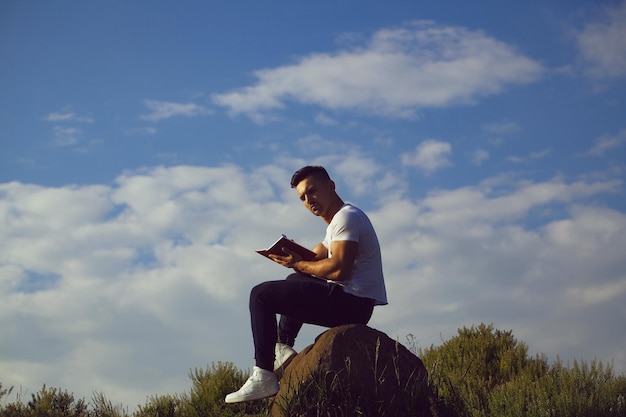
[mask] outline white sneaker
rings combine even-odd
[[[277,394],[279,390],[279,386],[277,378],[273,372],[254,366],[252,374],[243,386],[236,392],[228,394],[225,399],[225,403],[236,403],[255,400],[273,396]]]
[[[294,357],[298,354],[291,346],[284,344],[280,343],[276,343],[275,350],[274,372],[278,370],[282,367],[282,368],[286,368]]]

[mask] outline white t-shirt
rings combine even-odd
[[[341,281],[330,281],[342,286],[345,292],[361,297],[373,299],[376,305],[387,305],[387,299],[383,273],[380,246],[374,229],[367,215],[359,209],[349,204],[345,204],[334,216],[327,228],[323,245],[328,249],[328,256],[332,258],[331,242],[344,240],[358,242],[358,253],[348,279]]]

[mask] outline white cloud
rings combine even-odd
[[[422,203],[423,212],[419,217],[419,223],[425,227],[448,228],[455,230],[459,224],[477,224],[485,222],[514,221],[527,215],[531,209],[559,202],[568,203],[581,199],[587,198],[600,193],[614,193],[619,191],[622,184],[617,180],[590,182],[574,182],[568,184],[557,178],[550,181],[545,181],[540,183],[524,182],[520,184],[513,184],[505,190],[488,186],[465,187],[452,190],[443,190],[429,193]]]
[[[331,117],[326,114],[323,113],[319,113],[315,118],[315,122],[321,125],[328,126],[333,126],[337,124],[337,121]]]
[[[592,284],[586,287],[577,287],[569,288],[565,297],[569,300],[571,305],[578,305],[587,306],[609,302],[616,298],[621,298],[623,299],[626,294],[626,276],[619,279],[619,281],[606,284],[594,285]]]
[[[403,153],[401,156],[401,163],[406,166],[416,167],[428,173],[431,173],[439,169],[450,166],[452,165],[448,158],[452,151],[451,145],[446,142],[434,140],[426,140],[417,145],[414,151],[410,153]]]
[[[54,112],[50,113],[44,117],[44,120],[50,122],[73,122],[92,123],[94,118],[86,116],[80,116],[68,109],[66,109],[60,112]]]
[[[508,161],[516,163],[522,163],[545,158],[552,152],[548,149],[543,149],[545,150],[531,152],[528,156],[511,156],[507,157]]]
[[[530,346],[530,353],[543,352],[553,359],[559,354],[562,359],[583,358],[613,358],[618,371],[626,369],[625,359],[619,348],[626,340],[623,336],[613,339],[609,332],[618,331],[617,323],[608,331],[597,329],[597,322],[606,323],[622,311],[620,297],[609,294],[612,289],[619,294],[624,291],[626,261],[620,253],[626,242],[626,216],[623,212],[580,205],[580,201],[600,193],[621,191],[621,182],[570,183],[552,181],[523,186],[503,192],[480,187],[432,193],[423,200],[395,202],[380,209],[375,218],[385,252],[391,307],[378,313],[384,315],[385,326],[394,326],[400,336],[417,332],[422,348],[454,336],[457,327],[481,322],[494,323],[497,327],[511,329]],[[558,219],[533,227],[532,213],[555,204],[563,204],[571,209]],[[576,331],[575,344],[553,335],[566,331]]]
[[[257,84],[213,96],[214,103],[228,108],[232,114],[245,114],[257,121],[263,121],[268,111],[282,109],[290,101],[333,109],[359,110],[389,117],[413,117],[416,109],[427,107],[440,107],[472,102],[483,96],[499,93],[508,85],[536,81],[544,71],[540,64],[520,54],[512,47],[480,32],[458,27],[446,27],[427,22],[417,22],[400,28],[384,29],[375,33],[366,45],[332,53],[321,53],[305,56],[292,65],[254,71]]]
[[[469,155],[470,164],[471,163],[476,166],[478,166],[482,165],[485,161],[489,159],[490,155],[489,152],[483,149],[478,149],[474,151]]]
[[[516,133],[520,131],[520,126],[514,122],[507,121],[505,122],[497,122],[485,124],[483,128],[486,132],[498,134],[511,134]]]
[[[161,120],[179,116],[192,117],[212,114],[212,111],[200,105],[193,103],[180,103],[164,101],[150,100],[144,100],[144,104],[151,110],[150,114],[139,116],[144,120],[155,122]]]
[[[587,155],[592,156],[603,156],[608,151],[616,148],[620,146],[626,142],[626,129],[622,129],[618,134],[611,136],[607,135],[601,137],[596,140],[595,144],[592,148],[587,151]]]
[[[83,134],[82,129],[76,126],[77,123],[93,123],[93,118],[85,116],[79,116],[67,105],[61,112],[53,112],[46,115],[43,120],[49,122],[53,122],[57,124],[53,127],[53,137],[50,143],[54,146],[63,147],[71,147],[76,150],[81,151],[85,151],[88,149],[83,146],[82,148],[76,147],[81,143]],[[101,141],[91,140],[91,144],[99,143]]]
[[[81,129],[75,127],[71,127],[55,126],[53,132],[54,137],[51,143],[56,146],[62,146],[60,147],[75,145],[80,142]]]
[[[242,369],[252,366],[252,348],[247,311],[248,291],[255,283],[284,276],[285,271],[253,253],[284,232],[310,246],[321,240],[325,225],[304,210],[288,184],[292,172],[302,161],[287,159],[249,172],[237,166],[210,167],[188,166],[160,167],[123,173],[112,185],[49,187],[12,182],[0,185],[0,325],[3,331],[0,371],[4,383],[34,390],[43,385],[59,386],[88,399],[93,391],[103,392],[112,400],[133,407],[152,395],[185,391],[188,370],[215,361],[232,361]],[[610,360],[615,357],[617,370],[626,370],[626,363],[617,349],[626,343],[617,315],[625,289],[626,213],[586,203],[589,198],[622,190],[621,181],[566,182],[561,179],[533,182],[490,178],[477,185],[430,192],[423,199],[412,200],[400,193],[406,180],[396,169],[388,169],[354,149],[345,158],[321,154],[315,161],[326,164],[338,183],[341,196],[359,205],[366,202],[382,243],[390,305],[377,309],[371,325],[396,338],[416,333],[422,347],[454,336],[458,327],[485,322],[509,330],[535,350],[554,357]],[[560,207],[559,215],[544,219],[535,217],[537,211],[554,206]],[[318,329],[307,327],[299,339],[300,348],[310,343]],[[565,331],[574,338],[555,337]]]
[[[137,134],[142,135],[153,135],[157,133],[157,129],[155,127],[151,126],[146,126],[148,127],[135,128],[129,129],[125,132],[129,135],[133,135]]]
[[[626,76],[626,33],[626,0],[613,7],[607,7],[604,11],[601,18],[596,21],[587,24],[584,29],[577,34],[577,43],[583,58],[587,66],[587,74],[596,78],[620,78]]]

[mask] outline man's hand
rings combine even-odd
[[[297,262],[301,261],[303,258],[299,255],[297,253],[293,252],[286,248],[282,248],[282,250],[286,255],[282,256],[271,254],[269,256],[271,259],[287,268],[292,268],[297,270],[295,266]]]
[[[328,257],[328,252],[324,249],[322,244],[318,245],[314,251],[320,256],[324,250],[326,257],[316,259],[312,261],[305,261],[297,254],[283,248],[286,255],[282,256],[270,254],[269,257],[276,262],[288,268],[292,268],[296,271],[304,274],[313,275],[323,279],[341,281],[349,277],[358,252],[358,243],[353,241],[332,241],[332,257]]]

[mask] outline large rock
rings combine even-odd
[[[432,397],[427,380],[427,372],[421,360],[400,344],[383,333],[363,325],[348,325],[332,328],[318,336],[313,344],[301,351],[286,369],[280,381],[280,390],[273,403],[270,414],[276,417],[321,416],[432,416],[431,405]]]

